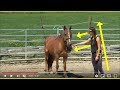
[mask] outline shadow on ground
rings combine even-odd
[[[69,78],[82,78],[85,77],[79,74],[76,74],[69,72],[67,72],[68,79]],[[58,75],[61,75],[64,79],[64,75],[63,71],[58,71]]]
[[[49,73],[44,73],[39,75],[38,78],[65,78],[64,75],[63,71],[58,71],[57,75],[56,73],[51,73],[53,74]],[[70,72],[67,72],[67,76],[69,76],[66,78],[83,78],[85,77],[81,75],[76,73],[75,74]]]

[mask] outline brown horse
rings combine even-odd
[[[70,28],[66,28],[66,26],[64,26],[63,29],[63,33],[61,35],[57,36],[51,36],[47,37],[44,43],[45,47],[44,46],[45,56],[45,71],[51,72],[52,70],[52,66],[54,59],[56,62],[56,73],[58,72],[58,68],[59,68],[58,62],[60,57],[63,57],[63,63],[64,71],[64,75],[67,76],[66,71],[66,63],[68,55],[68,53],[72,50],[71,41],[72,35],[71,30],[71,26]]]

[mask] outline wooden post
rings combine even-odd
[[[93,17],[89,16],[88,21],[88,28],[92,27],[92,18]]]
[[[41,23],[41,28],[43,32],[44,36],[45,34],[43,24],[43,20],[41,15],[40,17]],[[43,40],[44,39],[47,37],[43,36]]]

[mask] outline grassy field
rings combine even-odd
[[[79,28],[82,29],[87,29],[88,27],[88,17],[91,16],[92,16],[93,20],[93,22],[97,22],[100,21],[104,23],[103,28],[104,31],[104,28],[120,28],[120,16],[120,12],[37,12],[27,13],[23,12],[11,13],[4,13],[0,12],[0,29],[33,29],[37,29],[41,28],[41,25],[59,25],[64,26],[62,25],[70,26],[70,24],[80,23],[82,24],[75,25],[71,25],[73,29]],[[24,35],[25,33],[24,31],[18,30],[0,30],[0,40],[1,44],[0,45],[2,47],[9,46],[13,47],[12,46],[20,47],[18,46],[23,46],[26,44],[23,42],[11,42],[13,41],[7,42],[3,42],[1,41],[13,40],[17,40],[24,41],[25,39],[25,37],[23,36],[15,37],[17,36],[10,36],[6,37],[1,35]],[[56,31],[49,30],[49,31],[44,30],[44,32],[42,31],[30,30],[29,32],[28,30],[28,35],[32,35],[47,34],[56,34]],[[27,40],[29,41],[34,40],[39,40],[37,41],[43,40],[43,37],[35,36],[29,36]],[[118,36],[110,36],[106,37],[105,35],[105,40],[120,40],[120,35],[116,35]],[[115,30],[111,31],[112,30],[105,31],[102,33],[107,34],[120,34],[120,29],[119,30]],[[43,45],[42,41],[40,42],[28,42],[28,45],[31,46],[36,46]],[[115,42],[115,41],[113,42],[107,42],[107,44],[120,44],[120,41]],[[77,34],[78,31],[73,31],[72,29],[72,33],[75,34]],[[91,24],[96,28],[98,28],[96,25],[96,23]],[[80,40],[76,37],[73,37],[74,40]],[[52,28],[55,26],[49,27],[45,26],[44,28]],[[85,39],[88,37],[85,37],[81,39]],[[87,32],[85,31],[79,31],[82,32]],[[42,19],[42,24],[41,21],[41,17]],[[97,32],[99,33],[98,30]]]

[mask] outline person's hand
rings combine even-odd
[[[97,55],[95,58],[95,61],[98,61],[99,59],[99,57]]]

